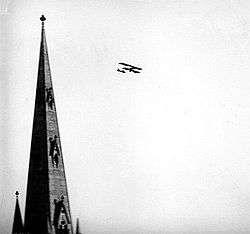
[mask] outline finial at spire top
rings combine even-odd
[[[44,15],[43,14],[40,18],[40,19],[43,23],[46,19]]]
[[[15,192],[16,198],[18,198],[19,192],[17,191]]]

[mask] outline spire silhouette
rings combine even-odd
[[[52,83],[47,44],[46,39],[44,23],[46,19],[43,14],[40,19],[42,23],[40,50],[38,72],[36,94],[34,114],[32,135],[29,168],[25,214],[25,231],[31,234],[56,234],[60,233],[69,234],[73,234],[68,194],[63,159],[58,123],[56,109],[54,94]],[[65,198],[62,201],[61,197]]]
[[[76,226],[76,230],[75,234],[81,234],[80,229],[79,222],[79,218],[77,218]]]
[[[16,196],[16,203],[14,217],[13,225],[12,230],[12,234],[22,234],[24,230],[22,218],[18,199],[19,192],[17,190],[15,194]]]

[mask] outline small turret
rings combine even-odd
[[[18,198],[19,193],[17,190],[15,194],[16,196],[16,203],[14,217],[12,232],[12,234],[22,234],[24,231],[23,223],[20,209]]]
[[[75,234],[81,234],[79,224],[79,219],[77,218],[76,226],[76,230]]]

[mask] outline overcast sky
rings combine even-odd
[[[115,234],[188,233],[192,232],[203,233],[239,233],[250,232],[250,1],[236,0],[168,0],[160,1],[138,0],[99,0],[55,0],[51,1],[25,0],[0,0],[0,34],[0,165],[0,234],[11,233],[15,202],[15,191],[20,190],[20,206],[24,214],[29,157],[39,54],[41,22],[39,18],[42,13],[47,17],[45,25],[59,125],[73,221],[80,217],[81,231],[86,234]],[[117,72],[119,61],[142,67],[141,74]]]

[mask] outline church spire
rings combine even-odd
[[[45,33],[44,22],[47,19],[42,15],[40,19],[42,24],[40,50],[37,83],[35,104],[33,124],[29,167],[27,191],[25,214],[25,231],[31,234],[56,234],[58,233],[73,234],[70,210],[63,159],[58,123],[56,109],[54,94],[52,83],[46,39]]]
[[[19,192],[17,190],[15,194],[16,196],[16,203],[14,217],[12,232],[12,234],[22,234],[23,232],[23,225],[21,213],[18,199]]]
[[[80,229],[79,222],[79,218],[77,218],[76,226],[76,230],[75,234],[81,234]]]

